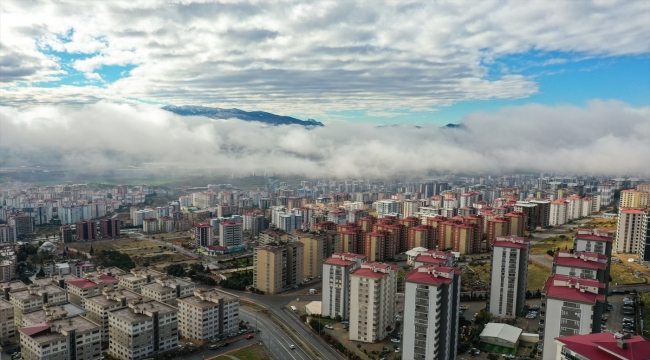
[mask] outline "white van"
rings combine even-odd
[[[297,312],[297,308],[294,306],[292,306],[290,307],[293,312]]]

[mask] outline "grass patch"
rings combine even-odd
[[[249,346],[227,353],[229,355],[237,358],[240,360],[273,360],[269,357],[264,345],[258,344],[254,344]],[[232,360],[232,358],[224,355],[218,356],[209,360]]]
[[[490,281],[491,273],[491,263],[486,261],[485,264],[472,266],[472,268],[481,279],[489,282]]]
[[[573,237],[570,235],[560,235],[558,236],[553,236],[543,240],[531,246],[530,253],[534,255],[547,254],[548,250],[556,251],[559,247],[560,250],[571,249],[573,248]]]
[[[611,264],[610,275],[613,282],[621,284],[633,284],[644,283],[645,281],[643,277],[639,278],[634,275],[634,270],[627,266],[620,263],[616,263],[612,262]]]
[[[528,266],[527,285],[527,289],[532,291],[533,290],[540,290],[543,288],[544,284],[551,273],[551,269],[533,262],[529,262]]]
[[[602,219],[598,219],[592,220],[583,225],[583,227],[590,228],[597,228],[603,230],[609,231],[616,230],[617,224],[617,219],[615,218],[612,219],[606,218]]]

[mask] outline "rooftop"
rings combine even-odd
[[[604,269],[607,267],[607,263],[598,261],[599,260],[606,260],[607,257],[603,254],[584,252],[571,252],[567,250],[562,250],[555,253],[554,258],[554,262],[556,265],[592,269]]]
[[[513,343],[517,342],[522,332],[522,329],[509,325],[501,323],[487,323],[483,331],[481,332],[480,337],[490,337],[499,338],[507,341]]]
[[[215,306],[215,303],[221,299],[226,300],[236,300],[237,297],[212,289],[210,290],[196,289],[193,296],[190,296],[178,299],[179,303],[185,303],[191,306],[202,308],[209,308]]]
[[[119,303],[123,297],[127,302],[138,299],[142,299],[141,295],[131,291],[127,290],[113,290],[109,291],[104,291],[103,294],[83,299],[86,302],[91,302],[99,305],[103,307],[115,305],[118,301]]]
[[[99,330],[99,326],[80,316],[76,316],[71,318],[55,320],[50,322],[44,322],[21,328],[19,331],[23,334],[30,337],[39,343],[46,343],[60,338],[62,334],[68,334],[74,330],[77,334],[95,330],[95,329]]]
[[[543,293],[548,297],[566,300],[576,301],[586,303],[594,303],[597,301],[604,301],[605,297],[604,295],[598,294],[598,290],[606,285],[596,280],[582,279],[569,276],[556,274],[548,278],[544,286]]]
[[[144,302],[140,300],[132,300],[127,307],[109,312],[109,314],[129,323],[137,322],[151,319],[150,313],[156,312],[160,315],[165,315],[171,313],[176,313],[177,309],[168,305],[152,300],[153,301]]]
[[[556,338],[557,341],[565,345],[566,348],[589,359],[610,360],[637,360],[648,359],[648,354],[650,354],[650,342],[641,336],[633,336],[628,339],[624,339],[626,343],[626,347],[622,348],[618,346],[618,341],[612,333],[605,332],[599,333],[569,336]]]
[[[35,324],[44,322],[48,320],[48,315],[52,318],[49,320],[60,318],[67,318],[85,314],[86,310],[81,307],[71,303],[66,303],[66,304],[51,306],[45,305],[43,310],[33,312],[24,314],[22,318],[28,319],[30,323]]]
[[[455,268],[442,266],[428,265],[424,265],[413,270],[406,276],[405,281],[437,286],[444,284],[452,283],[454,274],[460,274],[460,270]]]

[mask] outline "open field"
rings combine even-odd
[[[584,224],[584,227],[591,228],[596,228],[608,231],[611,231],[616,230],[617,224],[617,219],[615,218],[613,219],[597,219],[587,222],[589,223]]]
[[[553,236],[545,239],[537,243],[532,245],[530,250],[530,254],[546,254],[548,250],[556,251],[559,247],[560,250],[571,249],[573,248],[573,237],[570,235],[561,235],[557,236]]]
[[[617,263],[612,262],[610,271],[610,275],[612,279],[612,282],[620,284],[636,284],[646,282],[644,277],[639,278],[634,275],[634,270],[625,264]]]
[[[70,244],[70,247],[88,253],[91,247],[95,253],[104,250],[114,250],[129,255],[137,265],[144,265],[146,262],[157,267],[171,263],[182,261],[193,260],[193,259],[184,254],[170,251],[170,247],[164,245],[154,241],[129,238],[130,239],[109,240]]]
[[[228,353],[208,360],[232,360],[236,359],[241,360],[273,360],[269,356],[266,348],[264,344],[257,343]]]
[[[543,288],[544,284],[551,272],[551,269],[529,261],[528,268],[527,289],[532,291],[535,290],[540,290]]]

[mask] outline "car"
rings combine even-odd
[[[624,334],[620,333],[621,332],[616,332],[614,335],[614,336],[616,339],[620,339],[623,338]]]
[[[632,321],[633,323],[634,319],[630,318],[623,318],[624,323],[626,321]]]
[[[533,305],[529,306],[529,309],[532,310],[539,310],[540,308],[540,306],[538,305]]]
[[[615,289],[610,293],[615,294],[625,294],[625,291],[621,289]]]
[[[397,353],[401,352],[401,348],[397,347],[396,349],[395,347],[395,353]]]
[[[246,336],[246,339],[253,339],[254,338],[254,334],[250,334]]]
[[[341,321],[341,324],[347,325],[350,323],[347,321]]]
[[[513,355],[509,354],[502,354],[502,357],[508,359],[512,359],[517,358]]]
[[[601,319],[602,321],[606,321],[609,319],[605,316],[602,316]]]
[[[475,357],[476,356],[480,355],[481,351],[477,349],[474,353]]]
[[[290,344],[290,349],[294,350],[295,348],[296,350],[296,346],[292,344]]]
[[[394,343],[400,343],[401,341],[399,339],[395,338],[391,338],[390,341]]]
[[[227,342],[223,342],[225,343],[221,344],[221,347],[225,347],[229,346],[229,343]]]
[[[208,348],[211,350],[213,350],[218,349],[219,346],[215,345],[212,345]]]
[[[245,329],[243,329],[239,331],[240,335],[242,333],[244,333],[248,330]]]
[[[333,330],[334,329],[332,325],[325,325],[325,328],[328,329]]]

